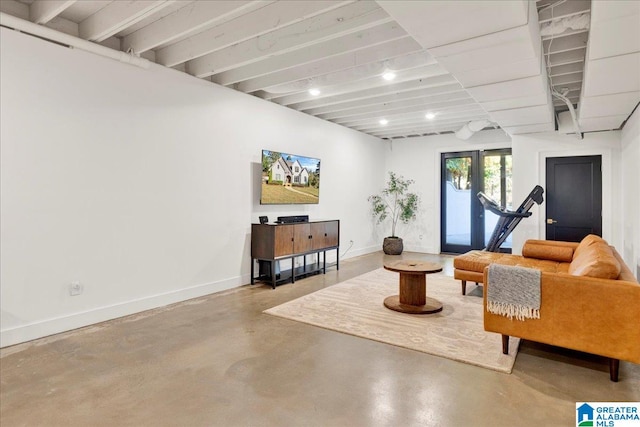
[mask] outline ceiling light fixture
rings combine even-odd
[[[309,94],[313,96],[317,96],[320,95],[321,91],[319,89],[315,88],[312,88],[308,90]]]
[[[384,80],[390,81],[395,79],[396,75],[394,72],[390,71],[386,72],[385,72],[382,76]]]
[[[386,119],[383,119],[379,120],[379,123],[382,125],[386,125],[388,124],[388,120]]]
[[[436,114],[431,112],[430,112],[425,115],[426,119],[431,120],[433,120],[436,116]]]

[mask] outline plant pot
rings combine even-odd
[[[403,251],[403,242],[402,238],[396,237],[385,237],[383,244],[383,250],[385,254],[390,255],[400,255]]]

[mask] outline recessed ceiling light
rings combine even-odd
[[[437,114],[433,113],[430,112],[426,114],[425,117],[430,120],[434,119],[437,116],[435,115]]]
[[[388,124],[388,120],[386,119],[383,119],[379,120],[379,123],[382,125],[386,125]]]
[[[309,94],[313,96],[317,96],[320,95],[321,91],[320,90],[316,88],[309,89]]]
[[[394,72],[388,71],[390,72],[385,72],[382,76],[384,80],[390,81],[394,79],[395,79],[396,75]]]

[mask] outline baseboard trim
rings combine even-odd
[[[429,254],[439,254],[439,251],[432,247],[426,247],[414,245],[405,245],[404,250],[405,251],[409,252],[413,252]]]
[[[366,247],[353,250],[353,249],[349,250],[345,253],[341,253],[340,259],[343,260],[369,254],[382,250],[382,244],[379,245]]]
[[[219,281],[176,290],[164,293],[101,307],[81,312],[74,313],[63,316],[42,320],[19,326],[0,330],[0,348],[6,347],[61,333],[153,309],[222,291],[231,289],[250,283],[250,274],[243,275]],[[341,260],[347,259],[375,252],[381,250],[381,246],[377,245],[349,251],[341,255]]]
[[[184,301],[241,286],[250,282],[250,273],[241,276],[210,283],[198,285],[138,299],[101,307],[54,318],[47,319],[16,327],[0,330],[0,347],[5,347],[22,343],[60,333],[65,332],[99,323]]]

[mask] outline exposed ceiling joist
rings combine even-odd
[[[44,24],[50,21],[76,2],[76,0],[37,0],[32,3],[29,8],[29,17],[32,22],[39,24]]]
[[[352,37],[366,37],[368,29],[390,23],[390,17],[373,2],[356,2],[330,11],[303,21],[252,38],[220,50],[215,51],[192,60],[187,63],[187,68],[192,75],[203,77],[260,62],[269,59],[286,61],[285,55],[298,50],[317,47],[317,55],[322,55],[320,44],[332,41],[334,45],[338,43],[346,43],[345,51],[348,45],[348,34]],[[391,40],[395,35],[388,34]]]
[[[381,78],[383,71],[382,67],[378,68],[368,67],[364,70],[353,69],[348,73],[334,73],[315,79],[322,89],[320,95],[315,96],[306,91],[310,85],[306,85],[298,90],[292,90],[285,94],[272,92],[266,93],[263,97],[283,105],[291,105],[297,103],[311,101],[316,99],[321,100],[327,97],[340,97],[338,99],[347,99],[352,94],[367,91],[367,95],[374,91],[384,91],[394,82],[399,83],[430,79],[437,84],[436,79],[445,83],[455,82],[454,78],[424,52],[419,52],[405,56],[414,60],[409,67],[396,71],[396,77],[391,83]],[[394,65],[393,69],[398,70]]]
[[[148,64],[142,58],[369,134],[392,139],[454,131],[466,121],[485,119],[513,134],[554,130],[553,113],[569,108],[563,101],[551,99],[550,88],[561,93],[578,108],[585,129],[612,128],[640,97],[640,2],[587,0],[437,1],[365,1],[343,0],[286,1],[278,0],[134,0],[1,0],[0,12],[57,31],[63,44],[74,45],[63,34],[81,38],[79,46],[125,62]],[[427,111],[436,114],[430,121],[425,118]],[[104,46],[121,52],[105,53]]]
[[[215,51],[276,30],[330,11],[351,2],[339,1],[325,1],[283,2],[267,2],[265,6],[248,12],[234,19],[198,33],[183,40],[157,50],[156,55],[159,63],[170,67],[202,56]]]
[[[380,43],[352,52],[336,55],[291,68],[238,83],[235,87],[240,91],[248,93],[269,88],[275,86],[313,78],[329,73],[344,70],[382,61],[388,58],[404,55],[422,50],[411,37],[405,36],[401,38]]]
[[[132,50],[139,54],[184,38],[233,19],[243,14],[264,6],[264,2],[256,1],[196,1],[151,24],[144,27],[122,38],[123,48],[127,51]]]
[[[390,103],[413,99],[417,99],[444,94],[461,93],[465,93],[461,86],[457,83],[455,84],[422,88],[417,88],[396,93],[355,100],[326,106],[303,110],[308,114],[315,115],[330,113],[343,112],[372,105],[377,105],[381,104],[388,105]]]
[[[391,41],[406,37],[406,32],[393,22],[389,22],[376,26],[311,45],[303,45],[298,49],[267,57],[259,61],[246,63],[245,65],[228,63],[220,66],[221,69],[211,70],[208,63],[204,68],[192,68],[189,63],[187,69],[195,75],[202,77],[214,74],[213,81],[222,85],[227,85],[255,78],[307,64],[317,62],[319,58],[332,58],[354,52]],[[237,57],[233,57],[233,61],[238,61]]]

